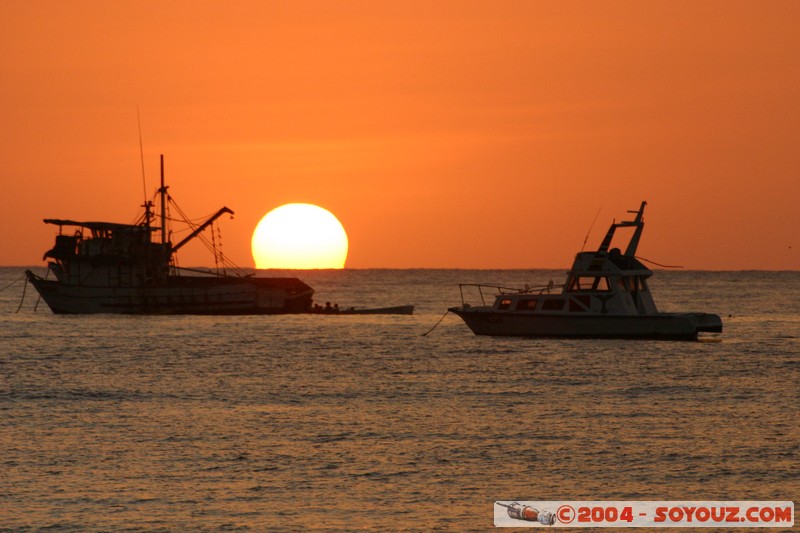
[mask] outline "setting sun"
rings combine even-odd
[[[276,268],[295,269],[309,269],[344,268],[348,250],[348,240],[347,235],[340,221],[330,212],[316,205],[300,203],[294,203],[281,206],[267,213],[256,226],[251,241],[252,254],[258,269]]]

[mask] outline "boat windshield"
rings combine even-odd
[[[608,278],[603,276],[576,276],[571,279],[566,292],[593,291],[610,291],[611,289],[610,283]]]

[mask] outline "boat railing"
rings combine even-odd
[[[554,289],[562,287],[561,285],[555,285],[552,281],[545,285],[540,285],[532,286],[527,284],[522,288],[514,288],[495,285],[480,284],[474,283],[463,283],[459,284],[459,288],[463,307],[469,305],[465,300],[464,291],[464,287],[470,287],[477,288],[481,301],[481,305],[486,305],[487,292],[493,298],[498,295],[507,294],[530,294],[534,293],[539,294],[548,294]]]

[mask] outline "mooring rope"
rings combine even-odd
[[[42,299],[41,293],[38,293],[37,299],[33,309],[34,313],[38,311],[38,307]],[[49,267],[46,272],[44,280],[45,279],[46,281],[49,277],[51,270]]]
[[[9,284],[1,289],[0,288],[0,292],[2,292],[10,288],[23,279],[28,279],[24,275],[20,278],[18,278],[13,281]]]
[[[637,256],[635,256],[637,260],[638,259],[645,262],[664,268],[681,269],[685,268],[684,266],[678,265],[667,265],[661,264],[651,260],[649,260],[645,258]]]
[[[435,325],[429,330],[421,335],[422,336],[426,336],[434,330],[440,324],[450,311],[449,308]]]
[[[25,298],[28,281],[27,276],[25,276],[25,283],[23,287],[22,295],[20,303],[14,314],[19,313],[23,305]]]

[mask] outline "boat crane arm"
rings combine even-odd
[[[217,219],[224,214],[228,213],[232,215],[235,213],[232,210],[226,207],[223,207],[206,221],[185,238],[177,244],[173,246],[171,251],[174,252],[183,246],[200,233]]]

